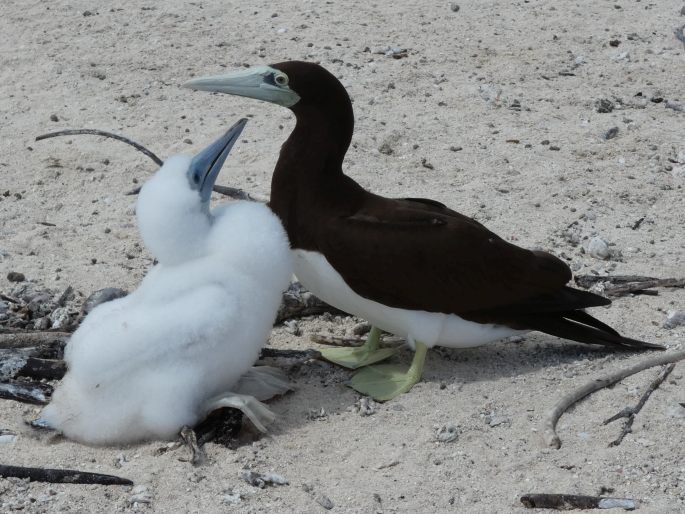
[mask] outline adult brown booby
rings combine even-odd
[[[190,80],[184,86],[192,89],[219,92],[264,100],[289,108],[296,115],[296,126],[284,144],[272,178],[270,206],[283,222],[295,255],[295,274],[305,287],[335,307],[368,320],[374,326],[365,345],[358,349],[342,348],[323,351],[325,358],[353,369],[387,358],[393,350],[378,349],[380,329],[405,337],[416,353],[409,369],[393,365],[368,366],[356,373],[351,382],[354,389],[384,401],[409,390],[421,377],[427,348],[437,345],[458,348],[482,345],[513,335],[535,330],[583,343],[633,349],[662,348],[656,345],[621,336],[618,332],[585,312],[585,308],[611,304],[609,299],[567,286],[573,275],[566,264],[549,253],[524,249],[505,241],[474,220],[452,210],[437,201],[420,198],[390,199],[368,192],[342,172],[342,164],[353,133],[354,120],[351,101],[344,87],[332,74],[317,64],[293,61]]]

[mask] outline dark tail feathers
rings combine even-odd
[[[621,336],[617,331],[585,312],[579,310],[552,314],[536,314],[517,317],[517,322],[521,322],[531,329],[547,333],[562,338],[586,344],[597,344],[620,349],[631,350],[666,349],[663,346]]]

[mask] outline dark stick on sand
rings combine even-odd
[[[35,140],[38,141],[54,137],[62,136],[85,135],[95,135],[114,139],[123,142],[132,146],[137,150],[144,154],[152,160],[159,166],[163,166],[163,161],[152,152],[142,145],[125,137],[105,131],[96,129],[69,129],[45,134],[37,136]]]
[[[53,391],[53,387],[47,384],[36,382],[29,382],[11,380],[0,383],[0,398],[18,401],[23,403],[27,403],[39,405],[43,405],[48,403]]]
[[[32,357],[28,357],[23,367],[18,371],[17,375],[38,379],[58,380],[62,378],[67,370],[66,361],[54,359],[44,359]]]
[[[594,275],[580,275],[575,277],[576,284],[584,288],[588,289],[595,285],[600,283],[604,284],[604,288],[603,292],[606,296],[615,297],[625,296],[631,294],[658,294],[653,288],[681,288],[685,287],[685,279],[669,278],[661,279],[652,277],[633,275],[596,276]]]
[[[607,509],[622,508],[626,510],[633,510],[637,508],[637,501],[626,498],[614,498],[593,496],[558,494],[526,494],[519,499],[525,507],[530,508],[553,509],[557,510],[590,509]]]
[[[28,478],[31,481],[53,483],[76,484],[120,485],[134,485],[131,480],[111,475],[96,473],[86,472],[75,470],[25,467],[4,465],[0,465],[0,476],[7,478],[11,477],[24,479]]]
[[[14,349],[35,347],[48,345],[56,341],[62,341],[71,336],[71,333],[58,331],[37,331],[23,330],[21,331],[16,331],[0,332],[0,349]]]

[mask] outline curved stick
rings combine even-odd
[[[36,141],[40,141],[45,139],[59,136],[82,135],[96,135],[114,139],[130,145],[150,158],[159,166],[163,166],[163,161],[152,152],[142,145],[122,136],[108,132],[96,129],[69,129],[40,135],[35,138]]]
[[[649,368],[679,361],[685,358],[685,349],[677,352],[663,354],[638,363],[628,368],[622,369],[594,379],[590,382],[566,395],[559,400],[557,404],[548,411],[542,422],[542,435],[545,442],[549,447],[557,449],[561,448],[561,441],[556,432],[556,425],[559,419],[568,408],[583,398],[596,391],[611,385],[627,377]]]
[[[0,464],[0,477],[6,477],[27,478],[31,481],[54,483],[79,484],[118,485],[134,485],[131,480],[111,475],[74,470],[27,467],[4,465]]]

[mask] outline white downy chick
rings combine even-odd
[[[259,428],[274,415],[254,397],[240,394],[240,378],[245,374],[246,390],[264,399],[287,388],[279,377],[252,367],[269,335],[284,290],[288,284],[292,270],[289,243],[280,221],[266,205],[244,201],[230,202],[209,212],[209,197],[220,168],[247,121],[242,119],[217,141],[194,157],[182,156],[171,157],[142,188],[137,205],[138,224],[144,243],[159,262],[146,276],[138,289],[129,295],[94,308],[71,338],[64,353],[69,370],[41,415],[41,421],[72,439],[91,444],[125,443],[157,438],[174,438],[184,425],[194,426],[212,410],[222,406],[239,407]]]

